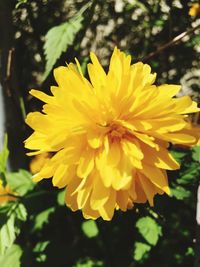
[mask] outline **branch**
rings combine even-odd
[[[190,29],[189,30],[182,33],[177,36],[167,43],[159,47],[158,48],[156,51],[152,52],[148,55],[144,57],[141,59],[143,62],[147,61],[158,54],[162,52],[168,48],[173,46],[180,42],[184,37],[190,35],[196,31],[196,30],[200,28],[200,24],[195,27]]]

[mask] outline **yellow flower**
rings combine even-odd
[[[16,200],[16,197],[13,196],[14,193],[12,191],[8,185],[7,184],[5,188],[3,185],[3,183],[1,179],[0,181],[0,204],[1,204],[8,201],[12,201]]]
[[[75,60],[77,65],[70,64],[66,67],[60,67],[54,70],[54,75],[58,86],[51,86],[51,95],[47,95],[41,91],[31,90],[30,94],[45,102],[42,112],[31,112],[27,117],[26,122],[35,131],[25,142],[25,147],[35,151],[28,154],[33,155],[48,152],[54,152],[52,158],[48,160],[40,171],[34,175],[34,180],[39,181],[45,178],[52,178],[53,185],[62,188],[67,187],[65,200],[67,205],[74,211],[82,210],[84,217],[94,219],[101,217],[105,220],[112,220],[115,208],[124,211],[135,203],[145,203],[147,199],[151,206],[155,194],[170,193],[166,171],[178,169],[179,165],[173,158],[168,151],[169,142],[177,144],[196,144],[197,138],[192,129],[188,124],[186,114],[199,111],[196,103],[192,101],[190,97],[185,96],[178,99],[173,97],[180,90],[180,86],[166,84],[159,86],[153,85],[157,74],[151,74],[150,66],[141,62],[131,65],[131,57],[126,55],[115,48],[111,59],[108,73],[105,72],[94,53],[90,55],[92,63],[88,64],[89,82],[82,74],[79,62]]]
[[[189,10],[189,15],[192,17],[196,17],[200,12],[200,4],[198,3],[193,3],[190,9]]]
[[[31,161],[30,164],[29,168],[30,166],[30,170],[32,174],[35,174],[41,170],[41,169],[44,165],[49,159],[50,157],[49,153],[46,152],[44,153],[36,155]]]

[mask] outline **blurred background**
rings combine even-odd
[[[141,60],[152,67],[152,72],[157,72],[157,84],[166,83],[182,84],[181,95],[189,95],[198,102],[200,98],[200,5],[198,1],[173,0],[109,0],[105,1],[97,0],[90,1],[72,0],[0,0],[0,143],[2,152],[0,158],[0,172],[2,180],[20,196],[18,201],[4,203],[0,208],[0,267],[35,267],[39,266],[78,267],[95,267],[99,266],[118,267],[179,267],[192,267],[196,258],[196,267],[200,266],[198,259],[200,252],[199,240],[200,236],[195,217],[196,207],[196,196],[200,173],[200,148],[171,147],[171,151],[182,166],[181,170],[169,174],[169,179],[172,190],[172,196],[156,197],[154,209],[144,205],[138,205],[127,213],[117,212],[111,222],[105,222],[100,219],[96,221],[85,221],[79,212],[74,213],[64,206],[64,192],[53,188],[51,182],[47,180],[36,185],[29,181],[32,173],[36,172],[38,164],[43,163],[48,155],[41,158],[28,158],[25,153],[23,142],[32,131],[23,123],[27,113],[40,109],[41,103],[29,95],[30,88],[38,89],[48,93],[50,86],[55,84],[52,68],[74,61],[75,56],[79,61],[87,78],[87,65],[90,51],[95,52],[106,70],[113,48],[116,46],[132,56],[133,63]],[[199,113],[189,119],[194,123],[199,124]],[[5,160],[7,156],[7,145],[9,150],[9,164]],[[8,146],[4,137],[5,131],[8,135]]]

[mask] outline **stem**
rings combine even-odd
[[[57,192],[51,191],[38,191],[40,192],[35,192],[28,194],[22,197],[25,199],[31,198],[42,195],[55,193]]]
[[[196,30],[200,28],[200,24],[195,27],[190,29],[189,30],[182,33],[177,36],[167,43],[159,47],[158,48],[156,51],[152,52],[148,55],[140,60],[144,61],[143,62],[147,61],[158,54],[162,52],[168,48],[173,46],[180,42],[184,37],[190,35],[196,31]]]
[[[20,199],[26,199],[36,197],[42,195],[49,194],[53,194],[57,192],[51,191],[38,191],[40,192],[35,192],[22,196],[11,194],[10,193],[6,194],[0,194],[0,198],[3,197],[9,196],[12,197]]]

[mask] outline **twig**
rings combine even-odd
[[[10,87],[11,74],[13,62],[13,58],[14,50],[12,47],[11,49],[9,49],[7,58],[6,73],[4,81],[5,81],[6,87],[6,92],[8,97],[11,97],[12,93],[11,95],[11,88],[10,90],[11,85]]]
[[[173,46],[180,42],[184,37],[189,35],[193,33],[198,29],[200,28],[200,24],[195,27],[190,29],[189,30],[182,33],[177,36],[167,43],[159,47],[158,48],[156,51],[152,52],[148,55],[142,58],[141,61],[145,62],[146,61],[150,59],[158,54],[162,52],[168,48]]]
[[[13,58],[13,54],[14,50],[13,48],[9,50],[8,55],[7,63],[6,74],[6,79],[10,79],[11,75],[11,70]]]
[[[77,50],[79,49],[84,38],[87,30],[89,26],[91,23],[94,13],[95,8],[98,2],[98,0],[93,0],[91,4],[89,9],[88,10],[86,15],[85,13],[84,20],[83,25],[84,25],[83,29],[79,32],[81,33],[77,35],[74,41],[74,44],[78,44],[77,46]],[[72,58],[74,58],[75,57],[72,52],[71,57]],[[73,52],[75,52],[74,48],[73,47]]]

